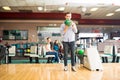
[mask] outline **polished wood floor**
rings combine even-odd
[[[69,70],[68,71],[64,71],[63,68],[63,64],[61,63],[59,64],[4,64],[0,65],[0,80],[120,80],[120,63],[104,63],[103,66],[104,70],[102,71],[91,71],[87,69],[86,68],[81,66],[82,67],[77,68],[77,72],[73,72],[71,71],[71,67],[72,66],[68,65]]]

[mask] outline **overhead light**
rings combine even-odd
[[[116,9],[115,12],[119,12],[120,11],[120,7],[119,9]]]
[[[106,16],[111,16],[115,14],[113,13],[110,13],[106,14]]]
[[[65,9],[65,7],[59,7],[58,10],[60,11],[64,11]]]
[[[12,9],[8,6],[3,6],[2,8],[5,10],[10,10]]]
[[[43,7],[38,7],[38,9],[39,11],[43,10]]]
[[[89,11],[97,11],[99,9],[97,8],[93,8]]]
[[[82,12],[86,12],[87,8],[85,7],[83,7],[82,10]]]

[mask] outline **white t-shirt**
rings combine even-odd
[[[50,47],[50,44],[48,44],[44,47],[46,48],[46,52],[52,51]]]

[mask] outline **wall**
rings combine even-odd
[[[61,23],[63,23],[63,20],[0,20],[0,36],[2,36],[2,30],[14,30],[12,29],[17,30],[17,29],[20,30],[28,30],[28,40],[5,40],[1,43],[4,44],[6,42],[12,43],[27,42],[37,42],[37,38],[38,40],[37,35],[37,26],[54,26],[52,27],[60,26]],[[106,30],[107,29],[109,33],[109,29],[112,28],[111,30],[115,28],[119,28],[120,26],[120,25],[77,25],[77,26],[80,30],[80,31],[84,31],[85,30],[81,30],[82,28],[86,28],[85,31],[86,32],[89,32],[86,30],[89,30],[89,28],[104,28]],[[77,23],[78,24],[76,20],[75,23]],[[56,24],[56,26],[53,25]]]
[[[4,43],[9,42],[9,44],[17,43],[21,43],[24,42],[22,43],[29,42],[37,42],[38,41],[37,34],[37,27],[40,26],[38,27],[42,26],[40,27],[45,26],[54,26],[52,27],[60,26],[60,24],[64,21],[59,21],[55,20],[57,21],[51,20],[53,21],[49,20],[3,20],[1,21],[0,19],[0,38],[2,35],[2,30],[28,30],[28,40],[4,40],[3,39],[2,44],[6,44]]]
[[[37,25],[41,25],[40,24],[28,23],[21,23],[23,22],[17,23],[10,23],[6,22],[8,23],[0,23],[0,36],[2,36],[2,30],[28,30],[28,40],[3,40],[2,44],[3,43],[4,44],[6,42],[13,43],[26,42],[36,42],[37,40]]]

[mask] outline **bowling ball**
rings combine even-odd
[[[30,52],[30,49],[27,49],[27,52]]]
[[[80,49],[82,50],[78,50],[78,54],[81,55],[85,54],[84,53],[84,50]]]
[[[64,25],[71,26],[72,23],[71,20],[66,19],[64,22],[66,24]]]

